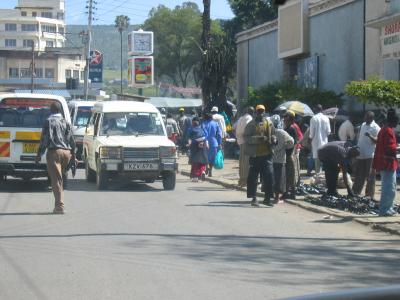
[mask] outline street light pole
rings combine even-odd
[[[86,48],[86,61],[85,72],[84,91],[84,100],[88,100],[89,79],[89,69],[90,61],[91,41],[91,34],[93,15],[93,0],[89,0],[88,10],[88,30],[86,38],[87,38],[86,43],[87,47]]]

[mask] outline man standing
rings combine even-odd
[[[219,110],[217,106],[215,106],[211,108],[212,119],[218,123],[221,129],[222,133],[222,138],[225,138],[227,134],[226,131],[226,125],[224,117],[218,113]]]
[[[173,118],[171,113],[167,113],[166,126],[168,137],[169,138],[173,141],[176,142],[178,137],[180,133],[180,129],[177,123]]]
[[[321,168],[320,161],[318,157],[318,149],[324,145],[328,143],[328,135],[331,133],[330,124],[328,117],[322,114],[322,107],[320,104],[315,107],[315,112],[317,114],[313,116],[310,121],[310,137],[312,141],[312,148],[313,158],[315,161],[315,168],[316,174],[320,174]]]
[[[254,112],[254,107],[248,107],[245,114],[241,117],[239,119],[235,125],[236,139],[240,149],[239,160],[239,183],[238,181],[239,186],[245,186],[247,182],[248,173],[249,167],[249,156],[245,152],[245,147],[244,132],[247,125],[253,118]]]
[[[365,122],[361,126],[358,142],[358,146],[360,149],[360,155],[357,157],[355,165],[355,181],[353,186],[353,190],[355,194],[360,195],[362,191],[365,182],[367,179],[367,184],[365,192],[366,197],[374,198],[375,190],[375,182],[376,172],[372,167],[372,163],[378,134],[381,128],[375,123],[374,118],[374,114],[372,111],[368,111],[365,115]]]
[[[60,103],[56,102],[53,102],[50,107],[51,116],[46,121],[42,129],[41,139],[39,148],[36,159],[36,163],[40,163],[41,157],[47,149],[46,159],[47,165],[47,169],[50,179],[53,192],[55,199],[55,205],[53,213],[58,214],[64,214],[64,203],[63,180],[63,174],[65,174],[70,159],[75,160],[75,142],[73,138],[71,125],[65,120],[61,113],[62,111]]]
[[[263,204],[272,207],[271,197],[273,199],[273,179],[272,146],[276,142],[274,134],[274,127],[270,120],[266,119],[264,116],[265,109],[264,105],[256,105],[256,117],[249,122],[245,129],[244,135],[245,145],[245,152],[249,157],[249,172],[247,182],[247,198],[252,198],[251,205],[254,206],[258,206],[256,195],[259,174],[262,174],[262,179],[264,183],[264,199]]]
[[[284,128],[287,133],[293,138],[294,143],[293,147],[286,149],[286,192],[283,197],[284,198],[291,199],[295,200],[296,190],[296,186],[298,178],[298,174],[297,165],[296,159],[295,146],[298,142],[298,136],[295,127],[293,126],[295,118],[295,113],[289,109],[284,116]]]
[[[179,139],[179,144],[181,152],[184,153],[186,152],[186,134],[188,122],[187,123],[188,118],[185,114],[185,110],[182,106],[180,109],[179,107],[179,112],[178,123],[177,121],[180,130]]]
[[[387,114],[386,124],[383,126],[378,135],[376,147],[373,162],[373,168],[378,172],[380,172],[382,182],[380,206],[380,216],[391,216],[397,213],[393,209],[393,204],[396,194],[396,171],[398,167],[398,162],[396,157],[397,143],[394,129],[397,125],[399,121],[394,109],[390,109]]]
[[[340,141],[333,141],[335,142],[330,142],[319,148],[318,152],[318,156],[324,167],[325,173],[326,182],[328,191],[327,192],[328,195],[337,196],[337,186],[338,176],[340,169],[342,170],[344,182],[348,192],[349,197],[354,195],[354,194],[348,182],[347,176],[348,164],[347,162],[352,158],[356,157],[360,154],[358,147],[351,147],[349,143],[344,142]]]

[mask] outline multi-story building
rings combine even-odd
[[[322,90],[331,90],[337,93],[343,93],[348,82],[376,76],[386,79],[400,80],[400,0],[288,0],[286,5],[280,8],[278,18],[272,21],[237,34],[238,70],[238,93],[239,99],[246,99],[248,95],[248,86],[255,88],[277,81],[289,80],[303,86],[318,88]],[[358,110],[362,105],[349,99],[346,106],[350,110]]]
[[[16,9],[0,9],[0,86],[4,89],[9,89],[30,85],[32,74],[32,57],[34,57],[34,82],[36,86],[50,87],[65,86],[66,78],[75,78],[83,81],[85,64],[82,48],[65,48],[66,35],[65,16],[65,0],[19,0]]]

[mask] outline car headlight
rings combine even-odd
[[[103,159],[122,159],[122,148],[120,147],[101,147],[99,153],[100,151],[100,158]]]
[[[160,157],[162,158],[167,157],[172,158],[170,157],[175,157],[176,155],[176,147],[160,147]]]

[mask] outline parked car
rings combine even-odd
[[[7,176],[28,180],[39,177],[47,177],[47,172],[44,155],[39,165],[35,163],[35,159],[41,139],[41,131],[44,123],[50,114],[50,105],[54,102],[60,102],[62,109],[62,113],[67,122],[71,122],[70,116],[66,100],[62,97],[58,96],[42,94],[29,94],[15,93],[13,94],[4,94],[0,95],[0,179],[5,180]]]
[[[165,190],[174,190],[176,181],[176,173],[178,166],[176,148],[173,142],[168,139],[163,121],[160,112],[151,104],[132,101],[107,101],[95,103],[92,110],[93,114],[87,126],[83,144],[83,154],[85,166],[86,180],[96,183],[98,189],[106,189],[110,179],[128,178],[134,180],[142,180],[149,183],[161,178]]]
[[[85,134],[86,126],[88,123],[92,114],[92,109],[96,101],[73,100],[68,103],[68,107],[70,112],[73,129],[73,134],[75,139],[76,145],[76,156],[78,160],[82,160],[83,143],[83,139]]]

